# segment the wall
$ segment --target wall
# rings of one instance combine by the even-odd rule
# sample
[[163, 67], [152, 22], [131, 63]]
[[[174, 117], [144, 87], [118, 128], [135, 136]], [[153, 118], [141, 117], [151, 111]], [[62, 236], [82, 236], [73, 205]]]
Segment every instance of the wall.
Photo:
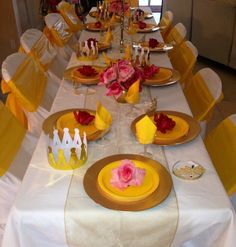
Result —
[[19, 40], [17, 30], [16, 22], [14, 14], [12, 2], [8, 0], [6, 1], [1, 0], [0, 7], [0, 65], [6, 57], [7, 56], [17, 50], [19, 46]]

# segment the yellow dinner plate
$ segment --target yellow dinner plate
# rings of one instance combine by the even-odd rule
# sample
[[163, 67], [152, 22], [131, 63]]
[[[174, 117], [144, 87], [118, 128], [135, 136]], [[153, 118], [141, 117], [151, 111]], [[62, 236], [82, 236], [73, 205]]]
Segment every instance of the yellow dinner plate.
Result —
[[161, 82], [169, 80], [172, 76], [173, 74], [172, 69], [171, 69], [160, 67], [158, 73], [155, 73], [152, 77], [151, 79], [145, 79], [145, 84], [153, 83], [153, 82], [157, 83], [161, 83]]
[[73, 69], [71, 73], [71, 77], [77, 81], [83, 84], [85, 84], [89, 85], [96, 84], [99, 82], [99, 78], [100, 74], [103, 69], [102, 67], [95, 66], [91, 66], [96, 70], [97, 74], [92, 76], [88, 76], [81, 74], [78, 70], [78, 69], [83, 67], [84, 66], [79, 66], [74, 69]]
[[[58, 118], [57, 122], [56, 123], [56, 127], [59, 131], [59, 133], [63, 133], [63, 129], [68, 127], [70, 135], [73, 137], [74, 135], [74, 129], [77, 128], [79, 129], [81, 137], [85, 131], [87, 138], [88, 138], [94, 134], [98, 131], [99, 131], [94, 125], [94, 121], [93, 121], [88, 125], [82, 125], [76, 121], [73, 112], [68, 112], [70, 113], [67, 113]], [[95, 112], [89, 112], [90, 114], [95, 115]]]
[[[157, 130], [155, 137], [156, 140], [159, 141], [174, 141], [182, 137], [187, 135], [189, 130], [189, 124], [183, 119], [179, 117], [171, 115], [168, 115], [168, 117], [172, 119], [176, 123], [173, 129], [165, 133], [161, 133], [161, 132]], [[155, 116], [151, 117], [154, 122], [154, 117]]]
[[92, 31], [105, 31], [109, 28], [105, 25], [103, 23], [102, 26], [99, 28], [95, 26], [95, 22], [91, 22], [93, 23], [87, 23], [86, 25], [86, 29]]
[[142, 161], [136, 160], [131, 160], [134, 162], [135, 166], [140, 168], [145, 169], [146, 173], [143, 180], [142, 184], [139, 186], [130, 186], [126, 189], [122, 190], [115, 188], [111, 185], [110, 181], [112, 177], [112, 169], [117, 168], [120, 164], [121, 160], [118, 160], [106, 165], [104, 168], [102, 168], [98, 175], [97, 183], [99, 187], [100, 190], [104, 195], [113, 200], [125, 202], [133, 202], [141, 200], [152, 194], [157, 188], [159, 185], [159, 176], [156, 170], [149, 165]]

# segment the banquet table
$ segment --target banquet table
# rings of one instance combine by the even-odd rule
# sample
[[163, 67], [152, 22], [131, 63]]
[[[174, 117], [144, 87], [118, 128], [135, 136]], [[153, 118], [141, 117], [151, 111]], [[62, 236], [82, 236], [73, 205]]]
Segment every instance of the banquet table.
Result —
[[[110, 209], [106, 209], [92, 201], [83, 189], [82, 179], [87, 169], [97, 160], [113, 154], [139, 152], [142, 147], [136, 141], [129, 128], [132, 118], [121, 122], [119, 117], [125, 118], [123, 113], [130, 111], [130, 105], [118, 105], [112, 97], [106, 96], [105, 87], [97, 86], [83, 87], [87, 90], [94, 89], [96, 93], [91, 95], [74, 94], [71, 81], [63, 79], [51, 109], [50, 114], [63, 110], [73, 108], [87, 108], [96, 109], [96, 104], [98, 100], [110, 111], [113, 117], [113, 122], [110, 132], [104, 137], [111, 142], [107, 145], [103, 144], [104, 139], [89, 143], [88, 148], [89, 161], [83, 167], [78, 169], [77, 173], [81, 178], [72, 180], [73, 176], [73, 171], [59, 171], [50, 167], [47, 160], [47, 138], [43, 131], [41, 135], [15, 202], [12, 208], [6, 227], [2, 247], [16, 246], [31, 247], [54, 247], [59, 246], [64, 247], [69, 246], [67, 242], [70, 229], [66, 226], [67, 220], [65, 214], [70, 213], [66, 203], [70, 195], [70, 202], [76, 201], [78, 207], [73, 209], [73, 215], [85, 215], [92, 228], [96, 229], [82, 236], [88, 241], [81, 241], [81, 245], [70, 245], [74, 246], [95, 246], [94, 242], [88, 240], [94, 238], [95, 240], [101, 238], [98, 234], [98, 228], [103, 226], [98, 224], [103, 215], [112, 213]], [[166, 166], [173, 180], [173, 188], [172, 193], [176, 194], [178, 209], [178, 218], [177, 227], [174, 238], [170, 246], [175, 247], [234, 247], [236, 242], [236, 229], [235, 212], [214, 168], [200, 135], [191, 142], [175, 146], [163, 146], [153, 145], [149, 147], [155, 158]], [[143, 88], [143, 94], [151, 98], [157, 97], [157, 110], [170, 110], [182, 112], [192, 115], [179, 82], [168, 86]], [[194, 160], [203, 165], [206, 170], [204, 175], [200, 179], [193, 181], [182, 180], [174, 176], [172, 172], [173, 165], [180, 160]], [[151, 54], [151, 62], [159, 66], [172, 68], [167, 53], [156, 53]], [[106, 238], [106, 243], [102, 246], [135, 246], [124, 241], [116, 243]], [[161, 208], [161, 204], [153, 209], [148, 209], [139, 213], [143, 217], [154, 214]], [[99, 38], [100, 34], [83, 31], [79, 40], [85, 40], [90, 37], [95, 37]], [[162, 40], [160, 32], [146, 33], [145, 38], [153, 37]], [[73, 67], [79, 64], [74, 53], [67, 68]], [[120, 55], [117, 47], [113, 47], [107, 54], [116, 57]], [[164, 246], [157, 243], [150, 243], [142, 246]], [[126, 212], [127, 216], [134, 219], [133, 212]], [[79, 182], [73, 188], [71, 192], [71, 183]], [[142, 112], [142, 107], [137, 111], [137, 115]], [[93, 21], [92, 17], [88, 17], [87, 21]], [[150, 12], [149, 8], [143, 9]], [[99, 241], [96, 246], [101, 246]], [[153, 18], [149, 22], [154, 23]], [[141, 240], [144, 236], [138, 236]], [[142, 38], [141, 34], [136, 36]], [[168, 203], [168, 199], [163, 204]], [[113, 221], [112, 216], [109, 221]], [[119, 141], [116, 140], [119, 135]], [[78, 195], [76, 189], [78, 187]]]

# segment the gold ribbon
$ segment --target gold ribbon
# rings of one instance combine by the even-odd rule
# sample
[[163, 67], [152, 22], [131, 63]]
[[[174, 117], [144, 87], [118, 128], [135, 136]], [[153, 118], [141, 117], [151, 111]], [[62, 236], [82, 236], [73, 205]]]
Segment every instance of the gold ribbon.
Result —
[[205, 142], [206, 147], [210, 155], [214, 165], [221, 180], [226, 190], [229, 195], [233, 195], [236, 191], [236, 165], [235, 167], [236, 161], [236, 127], [234, 123], [228, 118], [227, 118], [222, 122], [212, 131], [207, 135]]
[[82, 30], [82, 25], [73, 7], [73, 6], [68, 3], [65, 2], [61, 7], [61, 8], [58, 9], [60, 13], [70, 28], [73, 33], [74, 31], [74, 33], [80, 30]]
[[22, 126], [8, 109], [0, 102], [0, 120], [1, 118], [0, 125], [0, 148], [1, 152], [0, 159], [0, 176], [1, 176], [7, 171], [14, 159], [17, 153], [20, 148], [22, 142], [25, 135], [25, 130]]
[[199, 121], [201, 121], [208, 120], [211, 116], [215, 103], [218, 102], [223, 99], [223, 93], [221, 96], [218, 100], [214, 99], [214, 98], [208, 88], [204, 80], [200, 74], [195, 75], [190, 83], [190, 84], [185, 90], [184, 92], [193, 114], [195, 118]]

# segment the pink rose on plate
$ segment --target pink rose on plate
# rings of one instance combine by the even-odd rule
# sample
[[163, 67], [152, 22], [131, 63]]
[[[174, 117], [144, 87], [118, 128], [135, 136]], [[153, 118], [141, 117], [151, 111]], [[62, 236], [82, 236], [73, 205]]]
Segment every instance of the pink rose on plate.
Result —
[[112, 96], [112, 95], [116, 97], [114, 98], [119, 98], [119, 97], [122, 93], [123, 92], [123, 88], [121, 86], [118, 82], [113, 82], [110, 86], [109, 84], [108, 90], [106, 95], [108, 96]]
[[111, 82], [116, 80], [117, 78], [117, 72], [115, 67], [113, 65], [112, 67], [108, 67], [104, 72], [100, 74], [100, 81], [101, 83], [106, 85]]
[[133, 67], [129, 62], [130, 61], [124, 60], [119, 60], [117, 63], [118, 73], [119, 77], [119, 81], [125, 81], [129, 79], [133, 75], [135, 71]]
[[135, 164], [130, 160], [123, 160], [120, 165], [119, 167], [112, 169], [112, 177], [110, 181], [113, 187], [117, 188], [122, 190], [132, 185], [135, 186], [139, 186], [142, 184], [144, 177], [146, 173], [145, 169], [135, 167]]

